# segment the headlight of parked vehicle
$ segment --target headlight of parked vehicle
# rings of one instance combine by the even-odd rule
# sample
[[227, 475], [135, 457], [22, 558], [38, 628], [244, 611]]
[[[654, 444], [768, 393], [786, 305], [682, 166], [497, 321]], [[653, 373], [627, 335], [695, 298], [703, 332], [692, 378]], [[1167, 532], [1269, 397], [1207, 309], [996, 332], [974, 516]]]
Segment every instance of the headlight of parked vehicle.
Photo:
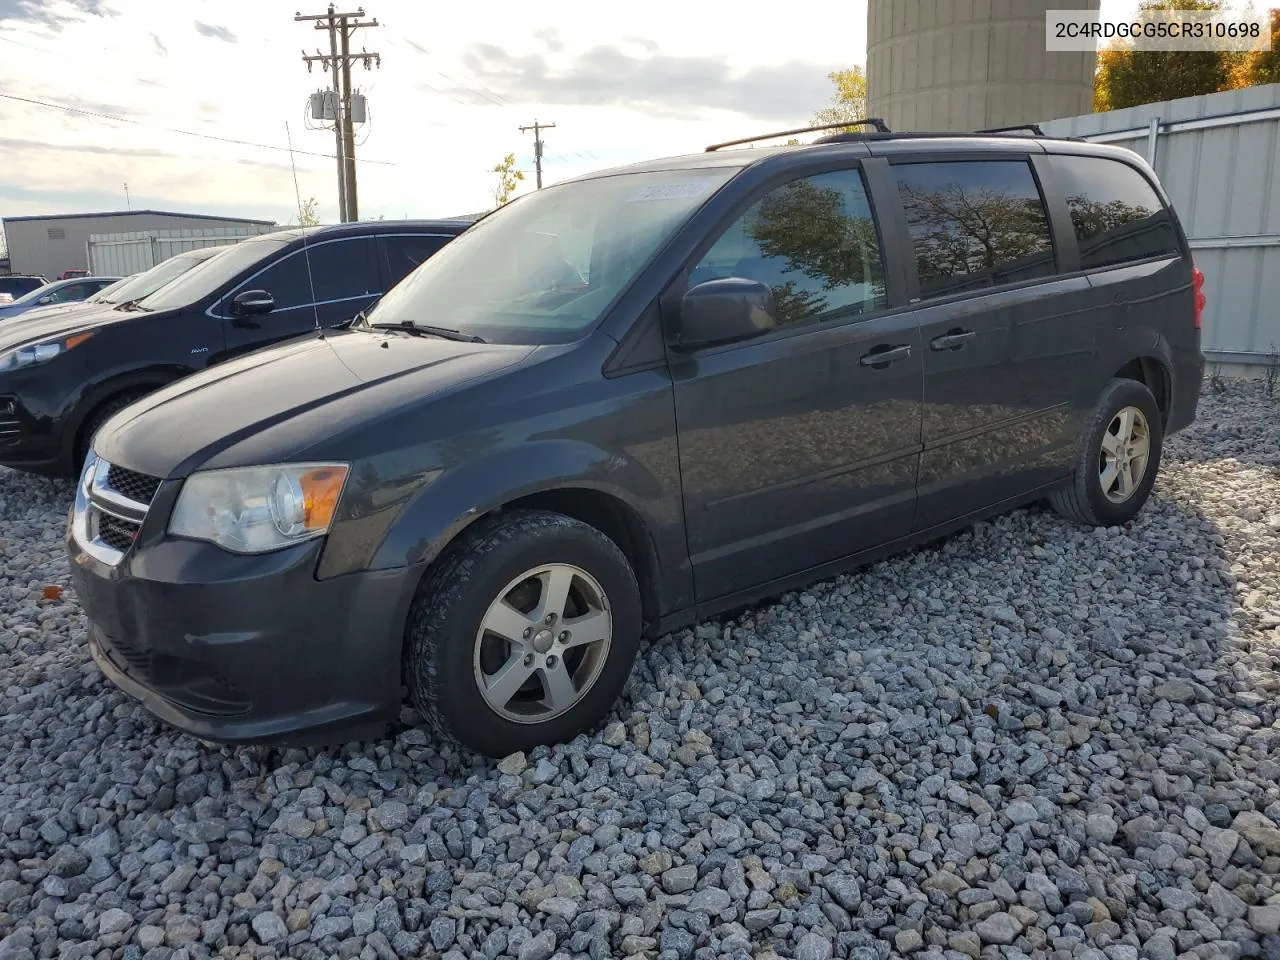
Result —
[[207, 541], [234, 552], [252, 554], [266, 553], [326, 534], [330, 529], [349, 469], [347, 464], [302, 463], [198, 472], [186, 480], [168, 526], [172, 535]]
[[0, 372], [20, 369], [44, 363], [86, 341], [92, 336], [92, 332], [84, 332], [65, 337], [22, 346], [0, 354]]

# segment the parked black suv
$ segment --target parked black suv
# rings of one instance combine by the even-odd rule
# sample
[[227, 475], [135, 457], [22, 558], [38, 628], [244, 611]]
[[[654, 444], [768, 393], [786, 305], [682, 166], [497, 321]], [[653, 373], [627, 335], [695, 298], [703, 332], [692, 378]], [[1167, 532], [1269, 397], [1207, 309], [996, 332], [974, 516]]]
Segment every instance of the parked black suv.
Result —
[[812, 146], [711, 152], [612, 170], [535, 191], [484, 219], [403, 282], [350, 329], [306, 339], [218, 367], [154, 394], [103, 425], [78, 487], [67, 541], [75, 585], [91, 624], [90, 645], [104, 673], [162, 717], [206, 740], [310, 742], [371, 734], [397, 715], [403, 684], [438, 733], [493, 756], [571, 737], [601, 720], [623, 687], [642, 640], [1046, 497], [1066, 516], [1088, 524], [1123, 524], [1137, 513], [1155, 481], [1163, 436], [1193, 421], [1201, 383], [1200, 280], [1180, 226], [1151, 170], [1130, 151], [1038, 136], [837, 135]]
[[92, 434], [110, 415], [153, 390], [199, 370], [314, 329], [345, 324], [471, 223], [458, 221], [405, 221], [284, 230], [251, 238], [225, 248], [140, 299], [98, 309], [70, 312], [0, 326], [0, 464], [34, 472], [75, 477], [79, 473]]

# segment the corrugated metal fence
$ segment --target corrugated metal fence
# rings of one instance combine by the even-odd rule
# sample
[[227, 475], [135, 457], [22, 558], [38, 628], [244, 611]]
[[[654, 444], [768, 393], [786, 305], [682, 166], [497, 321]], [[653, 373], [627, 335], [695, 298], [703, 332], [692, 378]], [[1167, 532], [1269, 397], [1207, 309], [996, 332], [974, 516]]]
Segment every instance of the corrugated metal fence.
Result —
[[1280, 348], [1280, 83], [1045, 122], [1040, 125], [1047, 134], [1110, 143], [1136, 151], [1152, 163], [1175, 207], [1206, 279], [1207, 304], [1204, 321], [1204, 349], [1211, 362], [1233, 365], [1267, 364]]
[[110, 276], [126, 276], [143, 271], [177, 254], [206, 247], [233, 244], [249, 237], [282, 229], [273, 225], [244, 224], [226, 228], [191, 228], [175, 230], [153, 230], [112, 234], [92, 234], [86, 244], [87, 260], [91, 274]]

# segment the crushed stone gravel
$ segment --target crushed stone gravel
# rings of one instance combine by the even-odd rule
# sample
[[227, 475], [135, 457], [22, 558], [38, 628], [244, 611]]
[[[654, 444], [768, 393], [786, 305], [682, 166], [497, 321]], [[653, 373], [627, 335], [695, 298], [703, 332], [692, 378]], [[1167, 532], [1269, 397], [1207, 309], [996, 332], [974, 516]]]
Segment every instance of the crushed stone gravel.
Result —
[[101, 678], [85, 650], [85, 624], [69, 585], [62, 543], [71, 485], [0, 470], [0, 959], [187, 960], [206, 957], [511, 958], [927, 958], [1048, 957], [1054, 960], [1280, 957], [1280, 406], [1255, 382], [1207, 389], [1196, 425], [1170, 440], [1154, 498], [1129, 529], [1076, 529], [1043, 509], [1021, 510], [934, 545], [659, 641], [643, 653], [624, 701], [598, 734], [491, 764], [441, 750], [411, 724], [384, 740], [317, 752], [211, 749], [166, 727]]

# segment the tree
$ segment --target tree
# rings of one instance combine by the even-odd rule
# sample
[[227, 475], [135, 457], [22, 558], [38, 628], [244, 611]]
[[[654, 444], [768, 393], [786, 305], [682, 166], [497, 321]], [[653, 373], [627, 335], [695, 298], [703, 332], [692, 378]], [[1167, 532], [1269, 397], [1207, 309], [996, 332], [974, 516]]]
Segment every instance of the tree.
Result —
[[[863, 119], [866, 114], [866, 79], [863, 69], [859, 66], [854, 66], [848, 69], [832, 72], [827, 75], [836, 88], [830, 105], [819, 110], [812, 117], [812, 125], [828, 124]], [[852, 126], [846, 129], [852, 133], [861, 130], [861, 126]]]
[[[1240, 64], [1249, 55], [1236, 52], [1194, 51], [1134, 51], [1131, 44], [1123, 43], [1099, 50], [1094, 93], [1094, 110], [1101, 112], [1149, 103], [1212, 93], [1239, 86]], [[1224, 7], [1224, 0], [1142, 0], [1139, 6], [1138, 18], [1155, 11], [1196, 10], [1220, 12]]]
[[[848, 69], [831, 72], [827, 75], [835, 86], [830, 105], [817, 111], [810, 119], [810, 125], [815, 126], [864, 119], [866, 108], [866, 79], [863, 69], [858, 65]], [[861, 131], [865, 127], [858, 125], [832, 130], [833, 133]], [[801, 141], [795, 138], [786, 140], [786, 145], [799, 145]]]
[[1233, 87], [1240, 87], [1276, 83], [1280, 83], [1280, 9], [1270, 9], [1271, 50], [1256, 51], [1244, 54], [1233, 77]]
[[493, 191], [495, 206], [501, 206], [510, 201], [518, 186], [524, 179], [524, 173], [516, 168], [515, 153], [509, 153], [491, 171], [498, 175], [498, 182]]
[[992, 189], [973, 190], [953, 183], [932, 191], [905, 185], [899, 186], [912, 232], [922, 282], [944, 282], [953, 277], [984, 273], [1000, 266], [1031, 258], [1046, 251], [1048, 242], [1039, 200], [1023, 198]]
[[297, 224], [300, 226], [316, 226], [320, 225], [320, 220], [317, 213], [317, 201], [315, 197], [312, 197], [307, 200], [299, 203]]

